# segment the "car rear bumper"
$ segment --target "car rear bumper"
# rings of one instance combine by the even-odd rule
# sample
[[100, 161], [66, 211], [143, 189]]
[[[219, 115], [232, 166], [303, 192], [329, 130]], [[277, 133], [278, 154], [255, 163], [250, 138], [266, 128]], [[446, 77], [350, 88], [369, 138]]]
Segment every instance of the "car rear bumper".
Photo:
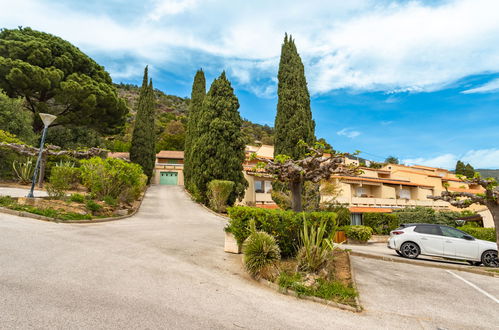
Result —
[[396, 245], [395, 240], [394, 238], [391, 238], [388, 240], [387, 247], [391, 249], [396, 249]]

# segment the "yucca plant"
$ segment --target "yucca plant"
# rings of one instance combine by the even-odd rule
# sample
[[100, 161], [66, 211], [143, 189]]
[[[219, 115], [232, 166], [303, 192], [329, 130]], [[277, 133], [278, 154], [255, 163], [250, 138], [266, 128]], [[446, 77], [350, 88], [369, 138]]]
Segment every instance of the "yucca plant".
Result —
[[34, 163], [32, 158], [27, 158], [25, 162], [21, 162], [16, 160], [13, 161], [12, 165], [14, 172], [16, 175], [20, 184], [27, 184], [31, 182], [34, 171], [35, 164]]
[[265, 232], [256, 230], [254, 220], [250, 224], [251, 235], [244, 242], [242, 251], [244, 255], [243, 259], [245, 268], [251, 276], [257, 279], [262, 278], [270, 279], [276, 275], [277, 263], [280, 259], [280, 250], [274, 237]]
[[332, 241], [333, 232], [327, 234], [326, 229], [328, 224], [326, 220], [321, 220], [317, 226], [311, 225], [304, 215], [303, 223], [303, 227], [300, 233], [300, 240], [301, 246], [297, 254], [298, 268], [301, 271], [312, 272], [316, 272], [320, 270], [324, 267], [334, 248]]

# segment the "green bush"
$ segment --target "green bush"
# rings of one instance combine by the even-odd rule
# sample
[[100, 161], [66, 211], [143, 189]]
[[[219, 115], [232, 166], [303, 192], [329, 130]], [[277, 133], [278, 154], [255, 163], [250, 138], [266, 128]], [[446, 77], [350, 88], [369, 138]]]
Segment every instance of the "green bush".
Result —
[[146, 186], [147, 178], [143, 173], [142, 169], [139, 164], [129, 163], [120, 159], [110, 158], [104, 159], [97, 157], [90, 159], [81, 161], [81, 174], [83, 185], [98, 198], [101, 199], [107, 196], [126, 202], [130, 202], [138, 198]]
[[227, 202], [230, 195], [233, 192], [235, 184], [233, 181], [219, 180], [213, 180], [207, 185], [208, 191], [207, 196], [209, 200], [209, 204], [212, 209], [217, 212], [225, 212], [227, 207]]
[[51, 198], [63, 198], [68, 190], [73, 189], [77, 187], [80, 180], [80, 172], [79, 168], [68, 166], [57, 166], [52, 169], [51, 174], [49, 180], [49, 184], [45, 187], [47, 188], [47, 192]]
[[330, 256], [330, 253], [333, 249], [332, 237], [335, 233], [331, 232], [326, 234], [327, 221], [322, 218], [317, 226], [311, 226], [305, 218], [303, 222], [303, 227], [300, 233], [300, 240], [301, 246], [297, 253], [298, 269], [301, 271], [310, 272], [314, 273], [322, 269]]
[[455, 220], [462, 216], [462, 212], [446, 211], [438, 211], [438, 212], [431, 208], [423, 207], [409, 207], [404, 209], [394, 210], [394, 214], [398, 217], [399, 224], [406, 223], [420, 223], [441, 224], [456, 227], [456, 223]]
[[97, 203], [96, 202], [92, 200], [88, 200], [86, 203], [86, 208], [94, 214], [102, 209], [102, 206]]
[[25, 161], [22, 161], [14, 160], [12, 164], [12, 168], [20, 184], [27, 184], [31, 182], [32, 182], [33, 175], [35, 167], [35, 163], [32, 158], [28, 157]]
[[70, 196], [70, 201], [73, 202], [80, 203], [84, 203], [85, 201], [85, 196], [81, 194], [75, 193]]
[[366, 242], [371, 238], [373, 232], [372, 228], [365, 226], [355, 225], [353, 226], [344, 226], [345, 234], [346, 234], [347, 238], [359, 241]]
[[114, 207], [118, 205], [117, 199], [107, 195], [108, 196], [104, 196], [103, 201], [110, 206], [112, 206]]
[[15, 203], [15, 201], [12, 197], [8, 196], [0, 196], [0, 207], [7, 207]]
[[311, 224], [316, 226], [323, 218], [326, 223], [326, 236], [335, 231], [337, 213], [329, 212], [313, 212], [297, 213], [292, 211], [261, 209], [263, 208], [237, 206], [228, 208], [228, 212], [230, 219], [226, 231], [232, 233], [240, 245], [250, 234], [248, 227], [249, 220], [255, 220], [256, 228], [269, 234], [275, 237], [281, 251], [282, 257], [290, 257], [296, 254], [299, 243], [299, 239], [300, 231], [303, 225], [304, 216]]
[[262, 277], [267, 278], [271, 277], [276, 268], [276, 264], [280, 259], [280, 250], [274, 238], [266, 232], [259, 231], [255, 231], [245, 240], [242, 251], [244, 255], [243, 258], [245, 268], [251, 276], [258, 279]]
[[462, 227], [457, 228], [465, 232], [478, 239], [490, 241], [492, 242], [496, 242], [496, 233], [495, 228], [488, 228], [476, 227], [467, 225]]
[[351, 221], [351, 213], [347, 207], [341, 205], [335, 204], [327, 204], [320, 210], [328, 212], [333, 212], [337, 214], [337, 219], [336, 221], [338, 226], [341, 226], [350, 225]]
[[396, 229], [399, 225], [399, 219], [396, 214], [384, 213], [363, 213], [363, 224], [368, 227], [372, 228], [374, 233], [380, 235], [388, 235], [392, 230]]

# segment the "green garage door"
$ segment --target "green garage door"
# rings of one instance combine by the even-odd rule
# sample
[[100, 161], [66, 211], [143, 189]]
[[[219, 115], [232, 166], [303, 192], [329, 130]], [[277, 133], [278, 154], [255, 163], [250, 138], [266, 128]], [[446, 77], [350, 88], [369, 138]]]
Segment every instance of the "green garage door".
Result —
[[177, 185], [178, 179], [178, 173], [176, 172], [161, 172], [160, 175], [160, 185]]

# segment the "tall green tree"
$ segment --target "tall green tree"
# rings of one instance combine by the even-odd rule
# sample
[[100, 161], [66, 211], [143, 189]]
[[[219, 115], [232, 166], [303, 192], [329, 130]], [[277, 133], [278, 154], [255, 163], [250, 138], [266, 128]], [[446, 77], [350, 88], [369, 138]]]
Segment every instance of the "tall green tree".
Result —
[[466, 164], [463, 175], [464, 175], [468, 178], [473, 178], [475, 174], [475, 170], [473, 166], [468, 163], [469, 164]]
[[25, 142], [31, 144], [35, 142], [35, 135], [32, 130], [33, 114], [23, 108], [23, 100], [19, 98], [9, 98], [0, 88], [0, 128], [15, 135]]
[[455, 170], [455, 174], [460, 175], [465, 175], [466, 169], [465, 165], [462, 161], [458, 160], [456, 164]]
[[390, 156], [386, 158], [385, 161], [386, 164], [399, 164], [399, 160], [398, 158], [393, 156]]
[[[282, 45], [278, 76], [278, 97], [277, 112], [275, 120], [275, 134], [274, 139], [275, 145], [274, 156], [285, 155], [297, 160], [304, 157], [307, 151], [306, 145], [312, 145], [315, 141], [315, 124], [312, 118], [310, 103], [310, 97], [307, 86], [303, 64], [296, 47], [295, 42], [292, 37], [286, 34]], [[292, 206], [295, 211], [302, 211], [302, 195], [303, 179], [301, 175], [289, 181], [292, 197]], [[301, 141], [306, 143], [299, 143]]]
[[108, 73], [103, 68], [72, 44], [56, 36], [27, 28], [11, 29], [4, 29], [0, 31], [0, 88], [4, 90], [9, 97], [21, 97], [26, 99], [25, 107], [34, 114], [33, 129], [37, 133], [44, 127], [37, 113], [44, 112], [59, 116], [52, 126], [86, 126], [106, 134], [111, 134], [117, 131], [124, 123], [127, 110], [124, 100], [118, 97], [116, 90]]
[[155, 149], [155, 106], [153, 85], [151, 80], [148, 81], [148, 67], [146, 66], [144, 70], [144, 74], [142, 86], [140, 92], [139, 99], [137, 103], [137, 112], [132, 137], [130, 151], [130, 160], [135, 163], [139, 164], [148, 178], [148, 183], [150, 183], [155, 165], [156, 156]]
[[197, 129], [200, 115], [202, 111], [203, 101], [206, 95], [206, 81], [204, 73], [202, 69], [201, 69], [196, 72], [192, 86], [191, 101], [189, 108], [189, 113], [185, 136], [184, 155], [184, 174], [185, 186], [192, 192], [194, 192], [191, 184], [192, 172], [193, 153], [192, 153], [194, 145], [199, 137], [199, 133]]
[[229, 81], [224, 71], [212, 84], [208, 93], [204, 99], [197, 126], [199, 136], [196, 140], [192, 150], [191, 179], [199, 198], [206, 203], [207, 184], [214, 179], [231, 181], [235, 183], [234, 190], [227, 201], [231, 206], [237, 199], [243, 197], [248, 184], [243, 175], [243, 163], [245, 159], [245, 145], [241, 129], [242, 125], [242, 120], [238, 110], [239, 102]]

